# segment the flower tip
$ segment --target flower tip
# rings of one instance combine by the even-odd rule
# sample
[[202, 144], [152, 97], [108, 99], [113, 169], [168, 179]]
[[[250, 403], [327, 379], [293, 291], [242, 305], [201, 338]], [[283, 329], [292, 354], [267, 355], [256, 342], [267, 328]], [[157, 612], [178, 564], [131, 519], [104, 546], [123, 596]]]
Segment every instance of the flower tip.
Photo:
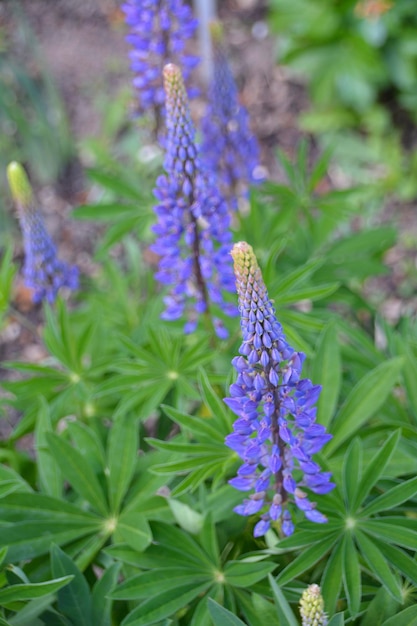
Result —
[[212, 22], [211, 20], [209, 27], [211, 36], [214, 43], [220, 43], [223, 41], [224, 33], [223, 25], [218, 21], [217, 20], [213, 20]]
[[15, 202], [25, 207], [26, 207], [32, 202], [32, 188], [24, 168], [18, 162], [12, 161], [7, 168], [7, 176], [11, 193]]

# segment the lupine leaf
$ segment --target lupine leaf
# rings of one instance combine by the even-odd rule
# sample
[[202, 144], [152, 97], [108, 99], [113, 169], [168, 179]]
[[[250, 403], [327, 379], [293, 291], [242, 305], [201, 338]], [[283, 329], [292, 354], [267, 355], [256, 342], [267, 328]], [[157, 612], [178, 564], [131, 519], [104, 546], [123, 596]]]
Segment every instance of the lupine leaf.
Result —
[[109, 597], [109, 595], [116, 586], [121, 566], [121, 563], [113, 563], [95, 583], [92, 593], [92, 623], [95, 626], [111, 626], [111, 613], [112, 601]]
[[[354, 510], [353, 503], [355, 502], [362, 471], [362, 446], [359, 439], [355, 438], [350, 445], [344, 458], [343, 467], [343, 479], [342, 486], [347, 509], [347, 512], [352, 512]], [[355, 480], [351, 480], [354, 475]]]
[[52, 572], [55, 577], [69, 575], [73, 576], [73, 580], [58, 592], [58, 606], [61, 612], [69, 618], [74, 626], [91, 626], [92, 612], [92, 606], [90, 592], [88, 584], [86, 580], [69, 556], [64, 553], [58, 546], [53, 545], [51, 549], [51, 564]]
[[180, 609], [186, 606], [200, 594], [205, 592], [211, 583], [206, 583], [198, 585], [193, 584], [184, 586], [178, 586], [174, 589], [160, 594], [145, 601], [131, 612], [122, 622], [121, 626], [148, 626], [173, 614]]
[[108, 513], [108, 508], [102, 488], [95, 473], [92, 471], [91, 467], [82, 454], [58, 436], [49, 432], [46, 436], [49, 448], [63, 475], [70, 483], [74, 489], [94, 507], [98, 511], [106, 516]]
[[162, 569], [158, 568], [137, 575], [130, 578], [118, 585], [116, 589], [109, 596], [115, 600], [134, 600], [150, 598], [180, 586], [190, 585], [194, 582], [197, 584], [208, 580], [210, 575], [206, 572], [202, 572], [195, 568], [167, 567]]
[[334, 613], [339, 596], [342, 583], [343, 567], [344, 541], [339, 541], [331, 553], [328, 560], [321, 580], [321, 589], [325, 607], [327, 612], [330, 614]]
[[168, 417], [178, 424], [184, 429], [186, 429], [193, 433], [196, 437], [204, 441], [205, 439], [211, 442], [218, 441], [222, 444], [224, 443], [224, 436], [214, 425], [212, 419], [206, 418], [202, 418], [182, 413], [175, 408], [165, 405], [161, 405], [161, 407]]
[[406, 577], [417, 587], [417, 574], [416, 561], [404, 551], [385, 542], [374, 539], [374, 541], [381, 551], [392, 564]]
[[364, 376], [353, 389], [336, 417], [332, 427], [333, 439], [325, 447], [323, 453], [328, 456], [334, 453], [344, 441], [357, 431], [383, 404], [397, 380], [398, 375], [403, 365], [403, 358], [395, 358], [381, 364]]
[[417, 623], [417, 606], [415, 605], [405, 609], [383, 622], [382, 626], [415, 626]]
[[35, 447], [37, 454], [37, 466], [40, 486], [43, 492], [49, 495], [59, 498], [62, 493], [63, 482], [60, 470], [55, 460], [48, 451], [47, 446], [46, 433], [52, 433], [52, 427], [48, 405], [44, 398], [42, 398], [37, 417], [35, 429]]
[[225, 436], [231, 431], [231, 420], [229, 416], [230, 414], [226, 406], [216, 393], [211, 385], [205, 372], [202, 370], [199, 377], [199, 384], [203, 400], [205, 404], [210, 410], [212, 415], [215, 420], [216, 428]]
[[341, 362], [339, 345], [336, 324], [331, 321], [324, 330], [320, 338], [312, 369], [312, 379], [314, 383], [322, 385], [322, 390], [317, 405], [318, 422], [326, 427], [330, 424], [332, 418], [336, 407], [340, 391], [341, 381]]
[[319, 541], [305, 550], [300, 554], [280, 573], [276, 579], [277, 582], [282, 586], [289, 582], [309, 569], [320, 560], [321, 560], [338, 539], [338, 535], [333, 533], [327, 537]]
[[295, 617], [287, 600], [284, 595], [282, 591], [271, 574], [269, 574], [268, 579], [271, 587], [276, 608], [277, 612], [278, 622], [281, 626], [298, 626], [298, 622]]
[[115, 513], [118, 510], [128, 488], [134, 472], [138, 446], [138, 424], [136, 416], [129, 415], [125, 416], [121, 415], [113, 422], [109, 436], [108, 451], [108, 466], [109, 470], [108, 477], [110, 506]]
[[395, 486], [380, 496], [376, 498], [359, 513], [362, 517], [369, 516], [384, 510], [393, 509], [405, 501], [413, 497], [417, 492], [417, 477], [415, 477], [399, 484]]
[[224, 568], [224, 575], [227, 582], [234, 587], [239, 587], [248, 588], [264, 578], [276, 568], [276, 564], [267, 562], [251, 563], [246, 563], [239, 561], [229, 561]]
[[338, 613], [331, 618], [328, 623], [328, 626], [344, 626], [345, 623], [344, 618], [344, 614], [342, 613]]
[[115, 541], [125, 542], [135, 549], [141, 552], [149, 545], [152, 540], [152, 533], [147, 520], [142, 514], [131, 511], [123, 511], [119, 518], [118, 517], [115, 533]]
[[210, 615], [213, 621], [214, 626], [246, 626], [243, 622], [229, 611], [220, 605], [211, 598], [208, 598], [207, 604]]
[[53, 593], [57, 591], [69, 583], [73, 578], [72, 574], [41, 583], [16, 584], [0, 589], [0, 606], [6, 606], [13, 602], [28, 600], [38, 598]]
[[355, 544], [350, 533], [346, 533], [344, 542], [343, 563], [343, 576], [344, 586], [346, 591], [349, 609], [353, 618], [357, 615], [359, 611], [362, 592], [361, 581], [361, 574], [358, 556]]
[[381, 448], [374, 456], [364, 471], [361, 478], [351, 482], [357, 485], [356, 496], [352, 501], [352, 508], [354, 510], [361, 504], [382, 475], [386, 467], [395, 451], [401, 435], [401, 431], [397, 430], [390, 435]]
[[402, 601], [401, 589], [400, 588], [397, 580], [392, 573], [386, 562], [384, 557], [379, 549], [368, 537], [358, 530], [355, 530], [355, 537], [359, 546], [360, 551], [377, 579], [380, 580], [388, 592], [395, 600]]
[[389, 543], [395, 543], [406, 548], [413, 550], [417, 550], [417, 530], [412, 530], [399, 525], [400, 519], [392, 518], [380, 518], [382, 519], [368, 520], [364, 520], [360, 522], [360, 528], [370, 534], [388, 542]]

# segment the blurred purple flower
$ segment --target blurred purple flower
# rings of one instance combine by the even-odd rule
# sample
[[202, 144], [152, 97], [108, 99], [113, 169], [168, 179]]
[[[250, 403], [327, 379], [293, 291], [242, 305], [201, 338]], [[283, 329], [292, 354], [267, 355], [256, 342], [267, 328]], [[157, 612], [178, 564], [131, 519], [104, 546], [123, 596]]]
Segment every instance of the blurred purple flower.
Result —
[[223, 192], [228, 201], [231, 208], [237, 208], [237, 198], [247, 193], [248, 185], [259, 181], [264, 177], [259, 162], [259, 149], [257, 141], [250, 129], [248, 112], [245, 107], [240, 104], [237, 88], [228, 62], [223, 40], [222, 26], [214, 21], [211, 26], [211, 30], [213, 45], [213, 77], [209, 90], [209, 102], [207, 111], [202, 121], [202, 153], [206, 164], [217, 176]]
[[[165, 299], [164, 319], [175, 320], [186, 314], [188, 321], [185, 327], [186, 333], [195, 330], [199, 316], [204, 313], [211, 315], [212, 304], [218, 306], [228, 315], [237, 315], [237, 308], [224, 300], [223, 292], [234, 292], [234, 277], [229, 253], [231, 248], [230, 218], [224, 201], [211, 178], [202, 168], [195, 142], [195, 131], [190, 114], [187, 97], [180, 69], [172, 63], [164, 68], [164, 81], [166, 93], [166, 123], [167, 127], [165, 167], [166, 174], [158, 178], [154, 194], [158, 201], [155, 210], [158, 220], [153, 229], [158, 238], [151, 248], [160, 256], [159, 268], [156, 277], [160, 282], [170, 287], [170, 293]], [[226, 332], [220, 320], [213, 317], [214, 328], [219, 337], [224, 338]]]
[[78, 289], [78, 269], [74, 266], [70, 266], [57, 258], [57, 251], [55, 245], [47, 231], [40, 211], [35, 207], [31, 187], [24, 170], [18, 163], [13, 162], [8, 167], [7, 172], [12, 195], [17, 207], [19, 219], [22, 231], [25, 254], [23, 273], [25, 284], [33, 290], [33, 301], [37, 303], [43, 300], [50, 302], [55, 301], [59, 288], [64, 287], [72, 289]]
[[175, 62], [181, 67], [186, 81], [199, 60], [186, 52], [186, 42], [194, 35], [197, 25], [197, 20], [193, 18], [191, 8], [181, 0], [127, 0], [121, 7], [125, 14], [125, 20], [130, 29], [130, 34], [126, 37], [132, 48], [130, 53], [131, 67], [136, 76], [133, 81], [133, 85], [137, 90], [142, 110], [154, 109], [158, 118], [163, 110], [165, 98], [162, 77], [163, 67], [170, 62]]
[[320, 467], [312, 458], [331, 438], [322, 425], [316, 423], [316, 404], [321, 389], [309, 380], [300, 378], [305, 355], [294, 351], [287, 342], [277, 319], [252, 248], [245, 241], [234, 245], [232, 252], [241, 319], [243, 342], [240, 347], [240, 356], [234, 358], [232, 363], [238, 374], [236, 382], [230, 386], [230, 396], [224, 401], [238, 417], [234, 424], [234, 432], [226, 437], [226, 445], [236, 452], [244, 461], [236, 477], [228, 482], [238, 490], [254, 492], [234, 511], [242, 515], [261, 513], [261, 520], [255, 525], [254, 536], [260, 536], [266, 533], [271, 523], [280, 520], [283, 535], [291, 535], [295, 527], [286, 503], [293, 502], [312, 522], [323, 523], [328, 520], [316, 508], [305, 489], [318, 494], [325, 494], [334, 488], [330, 472], [322, 472]]

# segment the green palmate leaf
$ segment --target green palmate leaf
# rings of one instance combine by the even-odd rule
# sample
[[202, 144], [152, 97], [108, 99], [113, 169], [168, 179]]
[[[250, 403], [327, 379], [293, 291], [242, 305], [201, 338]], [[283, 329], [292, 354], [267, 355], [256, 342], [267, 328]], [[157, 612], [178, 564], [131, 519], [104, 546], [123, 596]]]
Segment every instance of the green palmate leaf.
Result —
[[355, 537], [361, 552], [365, 560], [368, 564], [375, 577], [380, 581], [391, 596], [400, 603], [402, 600], [401, 590], [397, 580], [389, 568], [383, 555], [374, 542], [370, 540], [367, 536], [358, 530], [355, 530]]
[[215, 420], [215, 428], [221, 431], [222, 434], [227, 435], [230, 431], [231, 425], [230, 414], [226, 406], [216, 393], [211, 385], [205, 372], [201, 369], [199, 379], [199, 384], [203, 400], [205, 404], [210, 410], [212, 415]]
[[360, 528], [369, 534], [386, 541], [389, 543], [395, 543], [406, 548], [413, 550], [417, 550], [417, 523], [416, 526], [416, 530], [413, 530], [400, 525], [403, 518], [385, 518], [373, 520], [364, 520], [360, 522]]
[[206, 583], [198, 585], [193, 584], [182, 586], [178, 586], [173, 590], [168, 591], [151, 598], [132, 611], [123, 621], [121, 626], [148, 626], [173, 614], [180, 609], [186, 606], [193, 600], [202, 593], [206, 592], [211, 583]]
[[75, 219], [84, 220], [104, 221], [113, 220], [119, 220], [131, 216], [137, 219], [137, 212], [138, 208], [136, 204], [134, 205], [124, 204], [120, 203], [109, 203], [81, 205], [77, 207], [72, 211], [72, 215]]
[[417, 606], [411, 606], [398, 613], [390, 618], [383, 622], [382, 626], [417, 626]]
[[224, 574], [227, 583], [235, 587], [239, 587], [248, 588], [264, 578], [276, 568], [276, 564], [267, 562], [247, 563], [240, 561], [230, 561], [225, 565]]
[[182, 413], [176, 409], [163, 404], [161, 407], [168, 417], [181, 426], [182, 429], [190, 430], [200, 441], [208, 441], [210, 442], [217, 441], [222, 444], [224, 443], [224, 435], [212, 424], [213, 420], [210, 418], [202, 418]]
[[42, 597], [34, 600], [29, 601], [26, 605], [19, 609], [19, 611], [13, 617], [9, 618], [10, 626], [33, 626], [34, 624], [38, 625], [37, 617], [43, 613], [55, 601], [55, 597], [52, 593], [51, 595]]
[[86, 580], [69, 556], [62, 551], [58, 546], [53, 545], [51, 549], [51, 566], [53, 575], [57, 577], [62, 576], [71, 575], [74, 579], [58, 592], [58, 607], [61, 612], [70, 619], [73, 626], [91, 626], [92, 622], [92, 606], [90, 593], [88, 584]]
[[[361, 504], [382, 475], [391, 458], [395, 451], [401, 435], [401, 431], [398, 430], [390, 435], [382, 447], [372, 459], [366, 468], [360, 480], [350, 481], [358, 486], [355, 496], [352, 500], [352, 509], [355, 510]], [[351, 471], [354, 472], [353, 466]], [[356, 475], [352, 473], [351, 476]]]
[[0, 501], [0, 519], [5, 522], [25, 522], [29, 519], [35, 522], [61, 522], [64, 524], [84, 526], [89, 529], [96, 530], [100, 528], [102, 524], [102, 520], [97, 516], [83, 510], [68, 502], [45, 495], [30, 493], [19, 493], [17, 494], [12, 494]]
[[111, 626], [111, 613], [112, 601], [109, 596], [113, 589], [116, 587], [119, 574], [121, 567], [121, 563], [114, 563], [108, 568], [94, 586], [92, 593], [92, 624], [95, 626]]
[[203, 516], [188, 505], [169, 497], [168, 503], [171, 510], [176, 521], [181, 528], [187, 532], [193, 534], [197, 534], [201, 531], [203, 524]]
[[393, 599], [391, 595], [387, 593], [384, 587], [380, 587], [377, 591], [372, 599], [369, 603], [366, 611], [361, 621], [361, 626], [374, 626], [377, 624], [381, 624], [389, 617], [395, 614], [399, 609], [399, 602]]
[[343, 580], [348, 602], [350, 612], [353, 618], [358, 614], [360, 608], [361, 594], [361, 575], [358, 555], [356, 549], [356, 547], [351, 534], [347, 533], [344, 539], [343, 564]]
[[126, 493], [134, 473], [138, 446], [138, 423], [136, 417], [120, 415], [113, 423], [109, 436], [108, 453], [108, 464], [109, 472], [108, 477], [110, 506], [115, 513], [118, 510]]
[[328, 623], [328, 626], [344, 626], [345, 623], [344, 618], [344, 614], [342, 613], [338, 613], [331, 618]]
[[31, 521], [27, 522], [17, 522], [12, 525], [2, 526], [0, 534], [0, 545], [4, 545], [8, 546], [8, 558], [12, 561], [18, 561], [24, 559], [29, 559], [48, 552], [52, 541], [63, 545], [92, 533], [97, 532], [97, 528], [90, 526], [72, 522], [39, 520], [35, 521]]
[[280, 298], [310, 278], [323, 263], [323, 260], [319, 259], [314, 259], [297, 268], [282, 278], [277, 279], [276, 287], [271, 286], [270, 290], [276, 299], [277, 305], [280, 305]]
[[[356, 498], [359, 483], [362, 471], [362, 448], [361, 441], [356, 437], [352, 442], [345, 456], [343, 464], [343, 480], [342, 485], [347, 511], [351, 513], [354, 509], [353, 504]], [[354, 475], [355, 480], [351, 480]]]
[[278, 301], [280, 306], [288, 305], [299, 302], [303, 300], [319, 300], [327, 297], [333, 293], [338, 289], [340, 284], [335, 282], [311, 287], [306, 287], [293, 291], [289, 291], [284, 295], [280, 295]]
[[415, 419], [417, 419], [417, 387], [415, 383], [417, 379], [417, 360], [409, 346], [406, 343], [399, 335], [395, 335], [395, 342], [399, 353], [403, 355], [405, 359], [403, 374], [404, 383], [410, 407]]
[[6, 557], [8, 548], [6, 546], [2, 548], [0, 548], [0, 566], [2, 565]]
[[94, 169], [90, 168], [87, 173], [89, 178], [103, 187], [123, 197], [125, 197], [135, 201], [143, 200], [143, 194], [140, 189], [135, 187], [128, 181], [120, 175], [116, 175], [108, 174], [98, 169]]
[[319, 541], [305, 550], [292, 561], [278, 576], [276, 580], [281, 586], [292, 580], [309, 569], [325, 556], [338, 539], [338, 533], [331, 533], [326, 538]]
[[0, 617], [0, 626], [12, 626], [11, 622], [9, 622], [4, 619]]
[[105, 516], [108, 514], [108, 506], [101, 486], [96, 475], [88, 462], [79, 451], [74, 448], [57, 435], [49, 433], [46, 436], [49, 448], [63, 475], [71, 484], [75, 491], [88, 502], [98, 511]]
[[55, 460], [51, 455], [48, 450], [46, 437], [47, 433], [52, 433], [52, 425], [48, 405], [44, 398], [42, 398], [37, 417], [35, 429], [35, 447], [37, 455], [37, 464], [40, 486], [42, 491], [47, 494], [59, 498], [62, 493], [62, 488], [63, 482], [60, 470]]
[[329, 614], [333, 614], [335, 610], [336, 604], [339, 597], [342, 581], [343, 567], [344, 545], [344, 541], [339, 541], [335, 548], [332, 551], [326, 565], [321, 582], [321, 589], [326, 610]]
[[417, 587], [417, 571], [415, 559], [399, 548], [373, 538], [374, 543], [378, 546], [381, 551], [391, 563], [393, 565], [407, 578]]
[[2, 589], [0, 589], [0, 606], [6, 606], [13, 602], [29, 600], [41, 597], [53, 593], [57, 591], [69, 583], [73, 578], [72, 574], [41, 583], [16, 584]]
[[272, 591], [274, 599], [277, 612], [278, 622], [281, 626], [298, 626], [298, 623], [292, 611], [290, 606], [281, 589], [277, 584], [273, 577], [269, 574], [268, 578]]
[[368, 419], [382, 406], [396, 382], [403, 365], [403, 358], [395, 358], [381, 364], [364, 376], [351, 392], [338, 414], [331, 429], [334, 436], [324, 449], [324, 454], [329, 456], [337, 450], [341, 444], [365, 424]]
[[5, 480], [0, 483], [0, 498], [2, 498], [8, 496], [8, 495], [17, 491], [21, 488], [21, 482], [13, 479], [9, 480]]
[[361, 511], [361, 517], [369, 516], [384, 510], [393, 509], [404, 502], [415, 496], [417, 492], [417, 476], [396, 486], [387, 491], [387, 492], [376, 498], [367, 506]]
[[131, 511], [122, 513], [116, 522], [115, 540], [118, 542], [125, 542], [139, 552], [144, 550], [149, 545], [152, 540], [152, 533], [147, 520], [143, 515]]
[[191, 583], [201, 584], [205, 581], [213, 580], [207, 572], [202, 572], [195, 568], [167, 567], [162, 569], [158, 568], [140, 574], [132, 577], [119, 585], [110, 596], [113, 600], [136, 600], [149, 598], [178, 587], [193, 584]]
[[172, 550], [174, 550], [180, 555], [198, 564], [201, 569], [202, 564], [212, 572], [213, 567], [213, 563], [206, 553], [202, 550], [198, 543], [189, 535], [183, 531], [170, 525], [156, 522], [152, 526], [155, 541]]
[[341, 381], [341, 361], [339, 343], [337, 333], [337, 328], [335, 322], [330, 322], [323, 332], [320, 338], [312, 370], [312, 379], [315, 384], [322, 384], [322, 389], [318, 403], [318, 422], [327, 427], [332, 419], [337, 403], [340, 391]]
[[213, 514], [209, 512], [205, 515], [202, 528], [199, 534], [199, 542], [202, 547], [209, 556], [216, 568], [220, 568], [220, 552], [215, 523], [213, 521]]
[[214, 626], [245, 626], [244, 622], [243, 622], [229, 611], [220, 605], [211, 598], [209, 598], [207, 602], [208, 609], [211, 617], [213, 621]]
[[106, 456], [102, 444], [95, 431], [91, 428], [79, 421], [77, 421], [68, 423], [67, 430], [74, 446], [88, 462], [94, 473], [100, 474], [106, 466]]

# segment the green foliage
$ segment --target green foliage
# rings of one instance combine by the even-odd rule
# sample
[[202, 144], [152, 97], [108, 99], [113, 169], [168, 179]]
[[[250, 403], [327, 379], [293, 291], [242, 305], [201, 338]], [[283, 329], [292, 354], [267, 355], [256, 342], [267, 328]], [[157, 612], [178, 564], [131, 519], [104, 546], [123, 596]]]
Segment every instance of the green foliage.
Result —
[[[234, 219], [234, 241], [247, 240], [254, 248], [289, 343], [306, 353], [305, 374], [323, 387], [318, 406], [318, 419], [334, 436], [321, 452], [320, 464], [334, 475], [335, 491], [316, 498], [328, 524], [314, 524], [295, 511], [296, 531], [285, 539], [276, 523], [263, 539], [252, 537], [256, 516], [245, 519], [232, 512], [243, 496], [227, 483], [237, 470], [238, 457], [223, 443], [235, 419], [222, 400], [233, 377], [230, 361], [238, 353], [240, 338], [238, 319], [224, 320], [231, 338], [219, 343], [208, 328], [185, 336], [181, 322], [165, 323], [159, 319], [164, 295], [154, 281], [155, 260], [150, 252], [154, 177], [159, 173], [160, 152], [149, 161], [132, 158], [132, 165], [116, 161], [103, 138], [88, 143], [95, 164], [87, 173], [99, 199], [74, 209], [75, 219], [98, 221], [103, 231], [94, 251], [95, 275], [85, 279], [73, 305], [62, 299], [44, 308], [41, 333], [47, 357], [37, 363], [3, 362], [9, 376], [2, 384], [0, 402], [4, 415], [20, 413], [9, 439], [0, 443], [0, 624], [20, 626], [254, 626], [300, 624], [298, 604], [302, 591], [313, 582], [321, 585], [330, 626], [410, 624], [416, 619], [417, 487], [417, 328], [414, 320], [401, 320], [394, 329], [381, 319], [364, 288], [368, 279], [387, 275], [384, 256], [398, 239], [394, 226], [381, 226], [368, 209], [381, 192], [368, 182], [343, 190], [325, 189], [331, 154], [328, 150], [312, 165], [307, 143], [302, 141], [293, 164], [282, 152], [277, 153], [288, 183], [268, 182], [251, 191], [250, 210]], [[353, 123], [377, 103], [380, 92], [393, 79], [382, 61], [390, 41], [392, 59], [413, 57], [411, 39], [403, 51], [395, 32], [402, 30], [408, 4], [401, 2], [382, 18], [390, 38], [378, 46], [365, 35], [351, 3], [294, 1], [289, 7], [276, 0], [271, 5], [272, 24], [287, 31], [286, 59], [311, 72], [313, 98], [327, 110], [337, 98], [333, 120]], [[0, 270], [0, 319], [5, 326], [10, 318], [14, 270], [11, 249], [4, 253]], [[108, 133], [115, 135], [125, 112], [119, 101], [108, 108]], [[406, 79], [399, 77], [404, 94], [408, 88]], [[383, 334], [384, 341], [376, 340], [375, 327]]]

